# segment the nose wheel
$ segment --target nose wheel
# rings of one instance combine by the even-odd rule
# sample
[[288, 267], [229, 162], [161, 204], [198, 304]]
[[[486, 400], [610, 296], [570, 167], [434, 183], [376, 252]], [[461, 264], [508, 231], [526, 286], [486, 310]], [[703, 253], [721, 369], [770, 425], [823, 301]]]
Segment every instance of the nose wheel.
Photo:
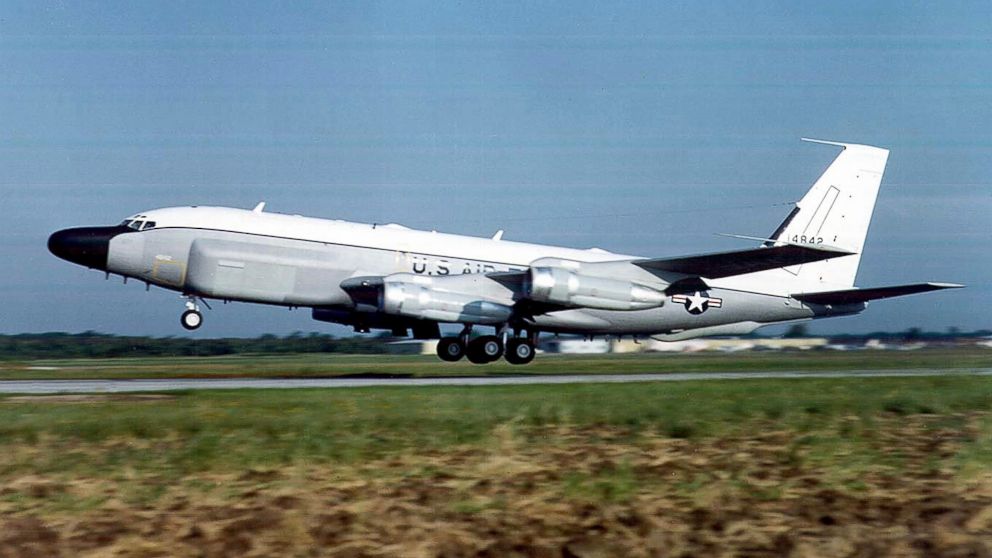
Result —
[[186, 305], [187, 310], [183, 312], [180, 318], [180, 322], [183, 328], [190, 331], [198, 329], [202, 325], [203, 319], [202, 313], [200, 312], [199, 307], [196, 303], [195, 299], [191, 298], [187, 300]]
[[193, 310], [186, 310], [181, 316], [181, 325], [188, 330], [194, 330], [199, 328], [203, 320], [202, 315], [199, 311]]

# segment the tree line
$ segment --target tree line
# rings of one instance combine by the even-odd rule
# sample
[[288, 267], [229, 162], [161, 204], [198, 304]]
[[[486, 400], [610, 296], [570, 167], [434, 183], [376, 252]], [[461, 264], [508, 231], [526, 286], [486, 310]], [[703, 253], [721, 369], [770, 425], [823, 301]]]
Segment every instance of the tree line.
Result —
[[232, 338], [196, 339], [176, 337], [119, 336], [88, 331], [83, 333], [53, 333], [0, 335], [0, 359], [89, 358], [174, 356], [211, 356], [249, 354], [330, 353], [363, 354], [379, 354], [418, 351], [419, 347], [408, 345], [391, 345], [388, 337], [352, 337], [338, 338], [331, 335], [315, 333], [304, 334], [299, 332], [283, 337], [269, 334], [254, 338]]
[[[348, 354], [407, 354], [419, 352], [420, 348], [417, 343], [393, 344], [394, 339], [387, 334], [361, 337], [337, 337], [327, 334], [298, 332], [282, 337], [270, 334], [254, 338], [230, 338], [196, 339], [180, 337], [121, 336], [89, 331], [75, 334], [61, 332], [0, 335], [0, 359], [95, 358], [175, 356], [211, 356], [253, 354], [331, 353]], [[901, 332], [875, 332], [867, 334], [827, 335], [833, 342], [856, 342], [874, 338], [884, 341], [916, 341], [939, 342], [992, 336], [992, 331], [984, 330], [963, 332], [953, 327], [944, 332], [931, 332], [911, 328]], [[805, 337], [810, 334], [804, 324], [799, 324], [785, 332], [784, 337]]]

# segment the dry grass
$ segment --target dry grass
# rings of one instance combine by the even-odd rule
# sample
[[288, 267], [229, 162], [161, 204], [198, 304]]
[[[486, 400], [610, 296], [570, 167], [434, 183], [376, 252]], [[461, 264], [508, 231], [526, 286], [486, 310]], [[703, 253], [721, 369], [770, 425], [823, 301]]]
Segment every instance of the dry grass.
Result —
[[406, 452], [362, 464], [340, 465], [299, 463], [281, 468], [190, 474], [177, 483], [151, 476], [108, 478], [29, 475], [8, 481], [0, 492], [0, 556], [712, 556], [745, 554], [750, 556], [987, 555], [992, 537], [992, 471], [964, 473], [954, 465], [954, 456], [984, 431], [987, 414], [960, 417], [964, 429], [943, 429], [935, 417], [881, 417], [876, 423], [881, 451], [899, 451], [901, 463], [868, 465], [839, 459], [824, 469], [812, 443], [792, 431], [768, 429], [750, 436], [694, 440], [675, 439], [652, 433], [633, 438], [613, 428], [547, 427], [521, 434], [512, 424], [498, 426], [483, 446], [457, 446], [445, 451]]
[[0, 558], [11, 556], [864, 556], [892, 555], [985, 556], [992, 551], [992, 388], [985, 378], [929, 378], [708, 382], [703, 383], [322, 391], [187, 393], [164, 399], [20, 400], [0, 404]]

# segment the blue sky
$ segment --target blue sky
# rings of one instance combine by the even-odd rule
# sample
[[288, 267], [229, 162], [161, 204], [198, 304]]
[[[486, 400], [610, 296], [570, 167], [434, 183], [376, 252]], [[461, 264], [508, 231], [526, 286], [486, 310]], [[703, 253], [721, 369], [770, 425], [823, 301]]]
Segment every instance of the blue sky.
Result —
[[[987, 255], [992, 237], [992, 3], [822, 2], [314, 3], [197, 2], [49, 3], [8, 1], [0, 5], [0, 228], [6, 268], [0, 279], [4, 307], [0, 333], [53, 330], [179, 335], [177, 294], [113, 280], [56, 259], [45, 251], [45, 238], [55, 229], [82, 224], [111, 224], [138, 210], [173, 205], [229, 205], [247, 208], [264, 199], [272, 211], [423, 227], [482, 236], [503, 227], [508, 239], [662, 256], [738, 248], [748, 243], [714, 236], [721, 232], [767, 236], [835, 155], [833, 148], [800, 143], [801, 136], [875, 144], [892, 150], [857, 283], [868, 286], [936, 279], [969, 284], [966, 290], [878, 302], [862, 316], [815, 323], [818, 332], [992, 327], [992, 260]], [[338, 330], [310, 321], [308, 312], [235, 304], [208, 312], [200, 337]]]

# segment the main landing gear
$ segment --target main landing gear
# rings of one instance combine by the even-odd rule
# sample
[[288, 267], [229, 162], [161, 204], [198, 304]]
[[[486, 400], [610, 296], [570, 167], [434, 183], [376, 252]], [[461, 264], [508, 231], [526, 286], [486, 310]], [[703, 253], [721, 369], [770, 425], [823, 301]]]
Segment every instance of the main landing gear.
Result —
[[534, 358], [536, 353], [534, 343], [528, 338], [515, 337], [509, 339], [506, 347], [505, 358], [510, 364], [521, 365], [531, 362]]
[[503, 354], [503, 346], [498, 337], [494, 336], [481, 336], [470, 341], [467, 346], [466, 355], [469, 361], [475, 364], [484, 364], [498, 360]]
[[482, 336], [469, 340], [471, 328], [467, 327], [458, 337], [443, 337], [437, 344], [437, 354], [442, 360], [453, 362], [465, 357], [474, 364], [486, 364], [497, 360], [504, 356], [508, 363], [520, 365], [526, 364], [532, 361], [535, 355], [535, 349], [536, 333], [523, 337], [516, 336], [508, 339], [504, 347], [502, 340], [503, 335], [490, 335]]
[[188, 309], [181, 314], [180, 321], [182, 327], [190, 331], [198, 329], [202, 324], [203, 318], [195, 297], [187, 297], [186, 308]]

